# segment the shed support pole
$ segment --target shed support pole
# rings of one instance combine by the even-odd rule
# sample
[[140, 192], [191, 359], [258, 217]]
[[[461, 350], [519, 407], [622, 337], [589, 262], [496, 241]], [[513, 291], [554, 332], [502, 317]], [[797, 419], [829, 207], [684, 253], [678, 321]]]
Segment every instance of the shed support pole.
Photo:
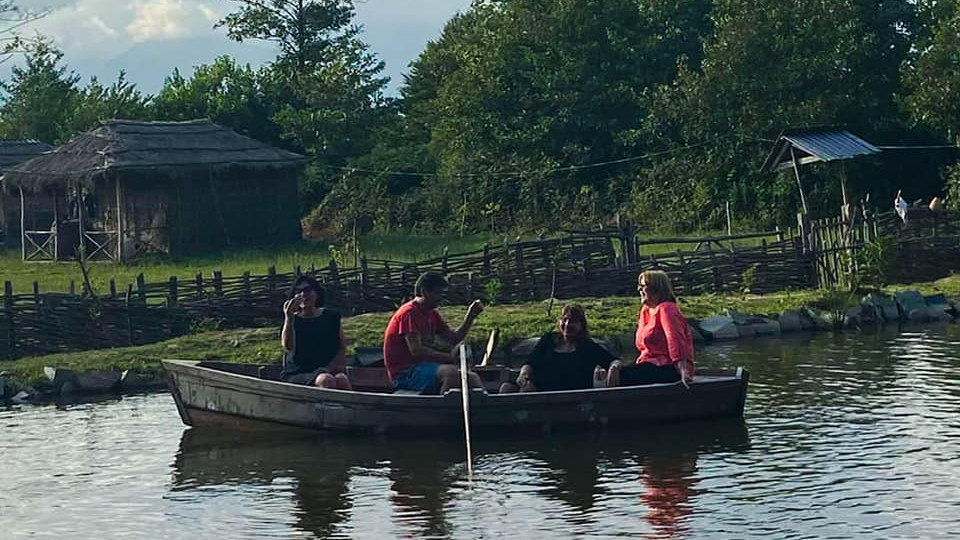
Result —
[[790, 150], [792, 161], [793, 168], [798, 187], [802, 205], [803, 212], [806, 216], [808, 214], [808, 210], [802, 185], [801, 181], [798, 161], [796, 156], [795, 149], [791, 146]]

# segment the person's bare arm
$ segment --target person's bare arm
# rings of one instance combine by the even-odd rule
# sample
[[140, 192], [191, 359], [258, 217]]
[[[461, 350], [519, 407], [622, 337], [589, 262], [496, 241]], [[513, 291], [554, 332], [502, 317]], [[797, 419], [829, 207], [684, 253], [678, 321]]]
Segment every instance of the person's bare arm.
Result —
[[484, 307], [482, 301], [478, 300], [474, 300], [469, 306], [463, 321], [455, 330], [450, 330], [439, 335], [452, 346], [457, 344], [463, 341], [477, 316], [483, 311]]
[[403, 336], [412, 355], [416, 358], [422, 360], [440, 363], [456, 363], [453, 355], [449, 352], [445, 352], [434, 349], [427, 346], [422, 343], [421, 335], [417, 333], [408, 333]]
[[283, 303], [283, 310], [284, 318], [281, 333], [281, 343], [285, 352], [293, 352], [295, 345], [294, 318], [299, 305], [297, 299], [290, 299]]

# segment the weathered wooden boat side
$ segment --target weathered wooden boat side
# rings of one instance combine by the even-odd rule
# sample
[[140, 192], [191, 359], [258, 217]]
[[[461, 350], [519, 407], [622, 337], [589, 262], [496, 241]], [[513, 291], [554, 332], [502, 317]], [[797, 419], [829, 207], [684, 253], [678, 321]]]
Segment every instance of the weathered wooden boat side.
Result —
[[[320, 430], [382, 433], [455, 432], [463, 428], [461, 396], [457, 390], [442, 396], [432, 396], [324, 389], [292, 384], [258, 377], [258, 366], [231, 367], [227, 364], [163, 360], [172, 392], [183, 422], [189, 425], [224, 424], [238, 427], [256, 425], [285, 425]], [[476, 431], [503, 430], [540, 430], [577, 426], [630, 424], [702, 418], [742, 416], [749, 375], [744, 369], [725, 371], [701, 371], [690, 390], [679, 384], [519, 394], [490, 394], [475, 390], [471, 396], [471, 424]], [[351, 373], [352, 378], [368, 381], [383, 377], [382, 370], [366, 368]], [[484, 374], [490, 385], [510, 374], [489, 370]]]

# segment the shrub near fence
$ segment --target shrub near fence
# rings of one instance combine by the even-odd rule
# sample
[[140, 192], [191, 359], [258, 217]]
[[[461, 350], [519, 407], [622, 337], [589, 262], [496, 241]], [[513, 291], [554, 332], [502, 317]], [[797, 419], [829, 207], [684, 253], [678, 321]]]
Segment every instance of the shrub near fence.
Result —
[[[339, 269], [334, 262], [324, 268], [306, 270], [327, 287], [328, 304], [349, 315], [394, 309], [412, 294], [413, 285], [420, 273], [429, 270], [444, 272], [450, 279], [449, 301], [462, 304], [496, 290], [495, 303], [513, 303], [545, 299], [635, 294], [637, 274], [642, 270], [657, 268], [669, 271], [679, 294], [731, 291], [767, 292], [811, 285], [810, 259], [798, 251], [792, 240], [748, 248], [706, 249], [642, 257], [626, 264], [614, 251], [608, 236], [574, 235], [562, 238], [515, 243], [413, 263], [379, 260], [363, 260], [359, 268]], [[40, 293], [36, 284], [30, 294], [17, 294], [7, 282], [0, 312], [0, 357], [11, 358], [60, 352], [152, 343], [187, 333], [195, 326], [224, 328], [278, 326], [281, 320], [280, 306], [300, 268], [281, 274], [271, 267], [266, 274], [225, 277], [216, 271], [209, 279], [199, 274], [193, 279], [146, 284], [140, 275], [135, 286], [118, 292], [112, 283], [106, 295]], [[487, 285], [496, 279], [496, 288]]]

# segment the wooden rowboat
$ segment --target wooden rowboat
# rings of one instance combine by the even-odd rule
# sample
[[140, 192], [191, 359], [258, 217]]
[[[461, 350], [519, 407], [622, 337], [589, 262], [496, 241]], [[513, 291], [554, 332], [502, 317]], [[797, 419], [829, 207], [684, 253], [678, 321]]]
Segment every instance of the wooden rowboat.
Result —
[[[163, 360], [170, 387], [183, 423], [193, 426], [214, 425], [240, 428], [278, 426], [282, 425], [328, 431], [400, 434], [461, 434], [463, 423], [462, 400], [458, 390], [439, 396], [391, 393], [392, 388], [382, 368], [349, 368], [349, 375], [357, 390], [349, 391], [318, 388], [292, 384], [276, 380], [279, 367], [195, 361]], [[516, 372], [505, 368], [476, 368], [490, 393], [476, 390], [471, 394], [470, 419], [474, 432], [496, 432], [516, 430], [538, 432], [553, 429], [616, 426], [722, 417], [742, 417], [749, 375], [745, 369], [699, 371], [689, 390], [679, 383], [626, 387], [517, 394], [492, 394], [501, 382], [512, 379]]]

